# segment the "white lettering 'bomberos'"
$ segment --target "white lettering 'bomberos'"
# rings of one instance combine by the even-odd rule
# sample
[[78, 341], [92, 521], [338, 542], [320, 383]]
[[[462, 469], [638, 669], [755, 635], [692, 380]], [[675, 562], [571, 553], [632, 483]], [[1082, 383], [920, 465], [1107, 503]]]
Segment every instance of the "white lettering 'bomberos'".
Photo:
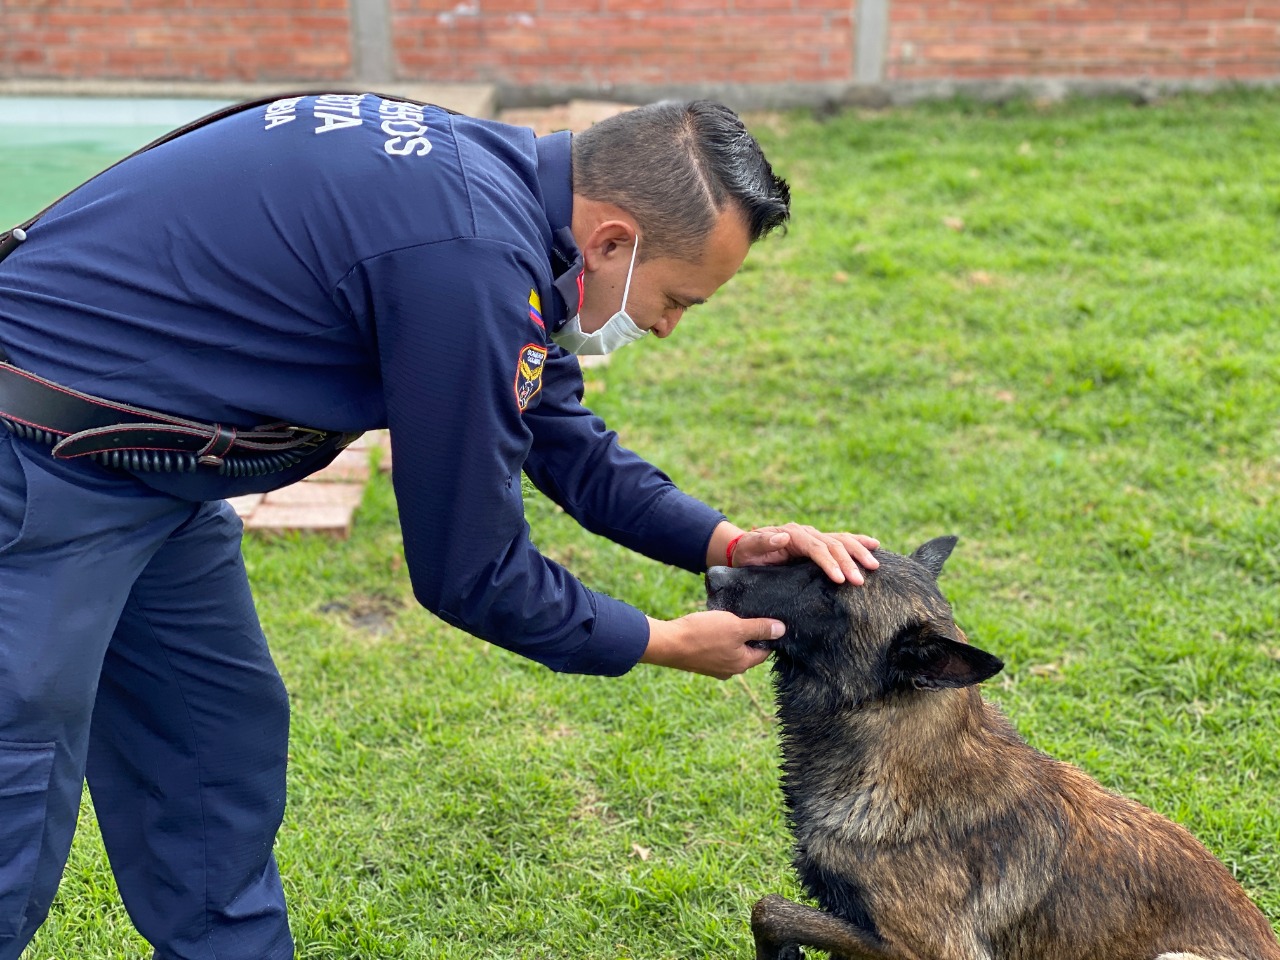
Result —
[[323, 123], [315, 128], [314, 133], [319, 134], [335, 130], [361, 126], [362, 122], [360, 115], [360, 103], [365, 94], [327, 94], [316, 97], [313, 109], [314, 118]]
[[424, 156], [430, 152], [432, 145], [425, 135], [428, 129], [423, 117], [423, 109], [420, 105], [390, 100], [383, 100], [379, 109], [382, 131], [390, 137], [384, 142], [384, 149], [388, 154], [400, 156]]
[[266, 123], [265, 130], [269, 130], [277, 126], [290, 122], [296, 118], [295, 109], [302, 96], [275, 101], [267, 106], [264, 115]]

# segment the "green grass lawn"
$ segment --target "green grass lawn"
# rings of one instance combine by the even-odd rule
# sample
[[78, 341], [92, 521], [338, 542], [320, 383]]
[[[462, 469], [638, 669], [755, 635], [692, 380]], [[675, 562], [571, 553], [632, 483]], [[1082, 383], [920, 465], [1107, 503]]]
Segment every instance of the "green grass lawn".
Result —
[[[997, 106], [951, 103], [817, 120], [803, 114], [756, 116], [752, 124], [795, 193], [793, 229], [758, 245], [740, 276], [666, 341], [638, 344], [589, 377], [589, 401], [632, 446], [743, 525], [796, 520], [872, 534], [900, 553], [939, 533], [961, 536], [941, 583], [972, 641], [1006, 659], [1006, 670], [985, 688], [1033, 743], [1186, 825], [1233, 870], [1273, 921], [1280, 921], [1280, 237], [1280, 94], [1243, 92], [1136, 107], [1119, 101]], [[797, 895], [780, 803], [767, 669], [727, 683], [642, 666], [620, 680], [558, 676], [450, 629], [413, 605], [388, 482], [371, 484], [352, 540], [251, 540], [245, 547], [261, 613], [294, 702], [290, 805], [278, 848], [301, 958], [748, 958], [750, 903], [769, 892]], [[146, 954], [117, 899], [88, 805], [58, 902], [30, 958], [135, 958]], [[588, 536], [534, 494], [527, 510], [539, 545], [594, 586], [666, 618], [701, 607], [701, 582]], [[46, 196], [20, 197], [3, 165], [42, 167], [20, 148], [0, 157], [0, 220], [17, 220]], [[82, 173], [112, 158], [85, 145]]]

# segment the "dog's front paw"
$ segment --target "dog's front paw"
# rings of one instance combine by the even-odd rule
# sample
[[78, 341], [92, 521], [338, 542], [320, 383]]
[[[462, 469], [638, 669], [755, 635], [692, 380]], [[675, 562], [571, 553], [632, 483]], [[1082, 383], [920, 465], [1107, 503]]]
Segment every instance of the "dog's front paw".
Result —
[[798, 944], [785, 944], [779, 950], [777, 954], [777, 960], [804, 960], [804, 952]]

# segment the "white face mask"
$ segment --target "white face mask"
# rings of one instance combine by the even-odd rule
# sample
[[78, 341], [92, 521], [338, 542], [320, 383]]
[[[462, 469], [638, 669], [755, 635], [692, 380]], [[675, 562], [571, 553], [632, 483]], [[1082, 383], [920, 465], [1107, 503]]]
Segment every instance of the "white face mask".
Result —
[[550, 334], [551, 339], [560, 347], [575, 355], [604, 355], [644, 337], [647, 332], [637, 327], [626, 312], [626, 304], [638, 247], [637, 235], [625, 284], [621, 308], [596, 332], [588, 334], [581, 331], [580, 316], [576, 315], [570, 319], [557, 331]]

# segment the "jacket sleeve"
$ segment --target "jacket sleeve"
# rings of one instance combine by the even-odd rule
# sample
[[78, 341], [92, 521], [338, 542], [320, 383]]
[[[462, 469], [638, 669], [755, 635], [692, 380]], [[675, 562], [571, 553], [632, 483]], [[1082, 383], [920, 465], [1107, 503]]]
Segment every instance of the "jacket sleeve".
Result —
[[455, 240], [398, 250], [364, 261], [339, 286], [345, 301], [373, 318], [395, 464], [393, 475], [408, 568], [417, 600], [446, 622], [558, 671], [618, 675], [637, 663], [648, 641], [648, 624], [638, 609], [587, 589], [564, 568], [542, 556], [532, 544], [524, 515], [519, 477], [531, 440], [517, 400], [519, 359], [527, 346], [542, 347], [544, 333], [529, 317], [529, 297], [534, 275], [518, 248], [488, 240]]
[[706, 570], [706, 552], [714, 529], [726, 516], [680, 490], [665, 473], [618, 443], [618, 436], [583, 405], [583, 382], [577, 358], [553, 346], [547, 361], [541, 403], [524, 418], [533, 436], [533, 445], [524, 467], [533, 484], [587, 529], [652, 558], [696, 573]]

